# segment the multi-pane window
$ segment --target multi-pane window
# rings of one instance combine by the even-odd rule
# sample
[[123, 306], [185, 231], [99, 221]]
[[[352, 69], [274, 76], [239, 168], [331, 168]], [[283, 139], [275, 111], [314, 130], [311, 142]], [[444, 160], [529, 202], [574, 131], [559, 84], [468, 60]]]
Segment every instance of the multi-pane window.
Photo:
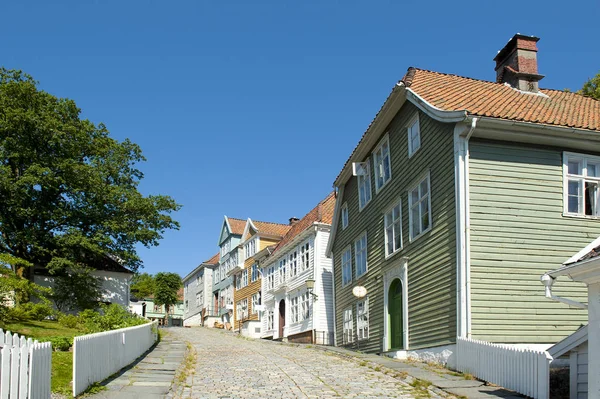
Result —
[[260, 276], [259, 270], [258, 267], [258, 263], [257, 265], [256, 263], [252, 265], [251, 274], [251, 282], [254, 282], [258, 280]]
[[228, 253], [230, 252], [231, 248], [231, 239], [227, 239], [221, 246], [221, 257], [223, 257]]
[[241, 276], [241, 283], [242, 287], [246, 287], [248, 284], [248, 270], [246, 269], [242, 271]]
[[261, 304], [261, 293], [259, 290], [259, 292], [252, 295], [252, 313], [254, 314], [258, 313], [258, 311], [256, 307]]
[[357, 278], [361, 276], [366, 273], [367, 269], [367, 234], [365, 231], [355, 242], [355, 256], [356, 268], [355, 270]]
[[345, 203], [342, 205], [341, 212], [341, 221], [342, 229], [344, 229], [348, 226], [349, 222], [348, 208], [347, 203]]
[[354, 341], [353, 320], [353, 315], [352, 308], [348, 308], [344, 310], [343, 317], [343, 343], [350, 343]]
[[162, 313], [162, 305], [157, 305], [155, 304], [153, 308], [154, 313]]
[[196, 296], [196, 304], [197, 306], [201, 305], [201, 297], [200, 293], [197, 293]]
[[294, 277], [298, 274], [297, 255], [297, 250], [295, 250], [290, 253], [289, 258], [289, 263], [290, 277]]
[[409, 200], [409, 226], [411, 240], [428, 230], [431, 226], [431, 206], [430, 183], [429, 173], [411, 189], [408, 194]]
[[220, 281], [220, 267], [216, 267], [214, 273], [214, 281], [216, 282]]
[[267, 314], [267, 330], [274, 330], [274, 312], [273, 310], [269, 310]]
[[401, 203], [400, 201], [391, 207], [384, 215], [385, 248], [386, 256], [391, 255], [402, 247], [401, 218]]
[[364, 163], [364, 169], [362, 169], [362, 174], [358, 175], [358, 182], [359, 204], [359, 209], [364, 208], [371, 199], [371, 183], [369, 162], [368, 161]]
[[279, 261], [279, 283], [281, 284], [285, 283], [287, 276], [287, 258], [285, 257]]
[[300, 296], [300, 300], [299, 319], [300, 321], [309, 319], [310, 315], [309, 298], [309, 294], [310, 293], [306, 292]]
[[248, 314], [248, 300], [247, 298], [237, 302], [236, 307], [237, 320], [243, 320], [247, 318]]
[[256, 254], [257, 248], [257, 240], [259, 240], [255, 237], [246, 243], [244, 247], [245, 251], [245, 257], [248, 258]]
[[229, 259], [230, 262], [228, 271], [229, 270], [231, 270], [231, 268], [236, 267], [238, 264], [238, 253], [236, 249], [236, 251], [232, 253]]
[[376, 193], [391, 179], [391, 170], [390, 155], [389, 140], [387, 134], [385, 137], [374, 151], [373, 154], [373, 160], [375, 177], [375, 181]]
[[342, 285], [344, 286], [348, 284], [352, 281], [352, 263], [351, 248], [350, 246], [342, 253]]
[[299, 272], [301, 272], [310, 268], [310, 243], [311, 242], [307, 241], [301, 245], [300, 248], [300, 261]]
[[413, 155], [420, 147], [421, 143], [420, 136], [420, 128], [418, 114], [409, 124], [407, 129], [408, 133], [408, 151], [409, 157]]
[[220, 271], [219, 270], [220, 275], [220, 279], [223, 280], [226, 278], [226, 274], [227, 270], [226, 271], [226, 266], [225, 264], [221, 264], [219, 267]]
[[241, 273], [240, 273], [235, 276], [236, 288], [236, 290], [240, 290], [242, 288], [242, 284]]
[[272, 266], [267, 269], [267, 288], [269, 289], [273, 289], [275, 285], [275, 266]]
[[368, 339], [369, 335], [369, 318], [368, 299], [366, 298], [358, 302], [357, 303], [357, 332], [358, 340]]
[[600, 157], [595, 157], [578, 154], [564, 153], [565, 185], [565, 212], [569, 214], [585, 216], [600, 216], [600, 191], [598, 187], [600, 183]]
[[290, 318], [292, 323], [298, 322], [298, 300], [299, 299], [297, 296], [290, 299], [290, 309], [291, 313]]

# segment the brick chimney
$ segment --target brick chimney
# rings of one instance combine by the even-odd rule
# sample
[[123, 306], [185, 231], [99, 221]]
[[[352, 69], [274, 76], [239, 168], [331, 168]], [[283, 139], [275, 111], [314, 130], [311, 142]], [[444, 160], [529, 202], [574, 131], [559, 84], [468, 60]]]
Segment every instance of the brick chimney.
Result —
[[300, 220], [296, 217], [292, 217], [290, 218], [289, 219], [289, 225], [292, 226], [298, 222]]
[[494, 59], [496, 63], [497, 83], [507, 83], [514, 88], [524, 91], [535, 93], [539, 91], [539, 87], [538, 83], [544, 76], [538, 74], [537, 57], [537, 47], [538, 37], [521, 35], [517, 33], [508, 42], [498, 53]]

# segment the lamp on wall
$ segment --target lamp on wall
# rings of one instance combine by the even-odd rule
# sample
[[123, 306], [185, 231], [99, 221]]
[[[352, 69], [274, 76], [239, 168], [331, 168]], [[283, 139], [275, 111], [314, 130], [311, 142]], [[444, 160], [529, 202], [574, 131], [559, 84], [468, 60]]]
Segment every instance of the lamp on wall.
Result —
[[315, 302], [318, 298], [318, 295], [317, 295], [313, 293], [315, 282], [315, 280], [311, 278], [312, 279], [308, 279], [305, 281], [307, 290], [308, 292], [312, 297]]

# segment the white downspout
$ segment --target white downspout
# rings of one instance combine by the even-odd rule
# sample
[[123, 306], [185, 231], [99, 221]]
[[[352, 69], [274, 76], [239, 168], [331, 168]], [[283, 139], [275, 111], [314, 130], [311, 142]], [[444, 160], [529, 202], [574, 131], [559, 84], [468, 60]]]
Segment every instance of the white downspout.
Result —
[[471, 120], [471, 126], [464, 142], [465, 148], [465, 212], [466, 221], [465, 230], [466, 263], [465, 272], [465, 283], [466, 309], [466, 333], [467, 339], [471, 337], [472, 326], [471, 323], [471, 279], [470, 268], [471, 264], [470, 257], [470, 177], [469, 170], [470, 156], [469, 141], [476, 127], [479, 118], [475, 117]]
[[554, 278], [547, 274], [543, 274], [541, 278], [542, 283], [545, 285], [545, 297], [552, 300], [566, 304], [570, 306], [582, 309], [587, 309], [588, 307], [587, 305], [580, 302], [565, 298], [553, 295], [552, 290], [552, 286], [555, 280]]

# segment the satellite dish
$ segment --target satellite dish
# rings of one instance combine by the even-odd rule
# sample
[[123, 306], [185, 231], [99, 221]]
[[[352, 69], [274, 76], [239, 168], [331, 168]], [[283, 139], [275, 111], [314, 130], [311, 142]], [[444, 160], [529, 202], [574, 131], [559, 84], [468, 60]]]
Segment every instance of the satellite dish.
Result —
[[358, 298], [364, 298], [367, 294], [367, 289], [363, 286], [355, 286], [352, 291], [353, 295]]

